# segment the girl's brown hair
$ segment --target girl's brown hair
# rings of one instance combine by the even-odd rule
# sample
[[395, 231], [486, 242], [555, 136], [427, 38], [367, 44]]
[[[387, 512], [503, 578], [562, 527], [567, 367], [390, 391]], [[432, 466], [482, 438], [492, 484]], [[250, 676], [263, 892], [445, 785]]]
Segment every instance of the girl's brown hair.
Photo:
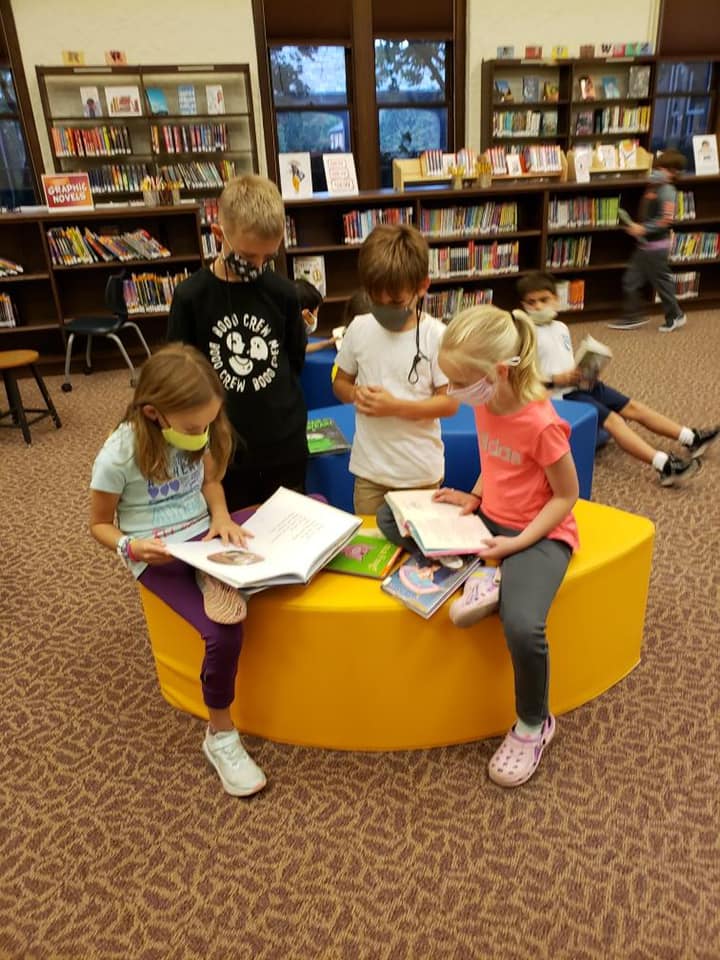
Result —
[[[209, 427], [209, 451], [215, 464], [218, 479], [224, 475], [234, 447], [234, 434], [224, 409], [225, 394], [219, 378], [206, 358], [192, 346], [174, 342], [158, 350], [142, 366], [133, 398], [126, 411], [123, 421], [133, 427], [135, 439], [135, 457], [140, 472], [155, 484], [169, 480], [168, 445], [163, 437], [160, 424], [148, 418], [143, 411], [144, 405], [151, 405], [163, 415], [176, 413], [206, 404], [215, 398], [223, 402], [219, 414]], [[192, 460], [202, 459], [205, 451], [184, 454]]]
[[516, 356], [520, 358], [518, 364], [508, 366], [508, 381], [516, 397], [524, 403], [545, 398], [547, 394], [536, 365], [536, 336], [533, 322], [520, 310], [512, 314], [492, 306], [478, 306], [462, 311], [449, 323], [442, 340], [438, 358], [439, 365], [451, 382], [463, 385], [474, 383], [493, 372], [495, 365], [503, 363]]

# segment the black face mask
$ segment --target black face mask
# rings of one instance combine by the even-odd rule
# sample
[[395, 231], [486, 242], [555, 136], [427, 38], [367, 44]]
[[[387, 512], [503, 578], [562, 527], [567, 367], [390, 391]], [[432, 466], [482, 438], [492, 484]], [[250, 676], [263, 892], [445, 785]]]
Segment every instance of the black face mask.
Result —
[[272, 258], [266, 260], [258, 267], [253, 264], [233, 251], [223, 256], [223, 258], [226, 270], [230, 270], [238, 279], [244, 282], [251, 282], [256, 280], [271, 266]]

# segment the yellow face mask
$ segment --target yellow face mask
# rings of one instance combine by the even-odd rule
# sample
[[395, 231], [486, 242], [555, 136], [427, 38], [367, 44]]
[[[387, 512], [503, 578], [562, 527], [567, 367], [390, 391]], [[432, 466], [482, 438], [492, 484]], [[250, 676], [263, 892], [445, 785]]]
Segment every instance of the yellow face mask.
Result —
[[209, 426], [202, 434], [189, 434], [183, 433], [171, 427], [162, 428], [162, 435], [166, 442], [176, 448], [188, 452], [197, 452], [202, 450], [207, 446], [209, 439]]

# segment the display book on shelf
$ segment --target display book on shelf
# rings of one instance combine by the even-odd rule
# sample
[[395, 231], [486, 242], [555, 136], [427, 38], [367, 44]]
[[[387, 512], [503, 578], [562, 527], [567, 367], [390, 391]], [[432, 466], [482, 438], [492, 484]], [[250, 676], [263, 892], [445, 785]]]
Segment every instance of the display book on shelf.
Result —
[[35, 67], [55, 171], [88, 170], [95, 195], [140, 194], [143, 177], [156, 174], [179, 183], [187, 196], [217, 193], [232, 175], [258, 171], [257, 147], [249, 66], [245, 64], [94, 67]]
[[[124, 271], [126, 300], [129, 312], [146, 324], [144, 333], [156, 341], [165, 334], [165, 314], [175, 285], [201, 264], [198, 206], [192, 202], [178, 206], [147, 208], [141, 205], [113, 204], [82, 212], [48, 212], [43, 206], [0, 216], [0, 257], [23, 268], [4, 277], [0, 261], [0, 293], [11, 297], [15, 325], [0, 327], [0, 344], [3, 349], [37, 348], [45, 362], [57, 360], [64, 350], [62, 330], [65, 321], [77, 316], [105, 314], [104, 288], [109, 274]], [[135, 244], [138, 254], [144, 251], [144, 255], [130, 258]]]
[[[617, 226], [617, 207], [622, 204], [635, 214], [646, 183], [646, 171], [618, 171], [604, 176], [593, 176], [588, 183], [565, 182], [561, 178], [494, 181], [488, 189], [471, 186], [459, 191], [438, 185], [419, 191], [364, 191], [354, 198], [317, 198], [287, 202], [288, 238], [295, 244], [285, 248], [288, 274], [292, 277], [293, 257], [312, 255], [322, 246], [329, 300], [321, 313], [322, 333], [339, 323], [337, 315], [355, 289], [358, 242], [345, 243], [343, 227], [349, 217], [356, 224], [365, 223], [368, 231], [391, 210], [397, 219], [402, 209], [404, 218], [426, 232], [431, 248], [464, 244], [471, 239], [477, 244], [519, 240], [519, 271], [505, 274], [434, 277], [424, 305], [437, 317], [448, 319], [460, 308], [489, 300], [504, 308], [516, 307], [515, 280], [524, 271], [546, 269], [547, 241], [554, 233], [601, 232], [596, 239], [600, 256], [586, 268], [569, 266], [557, 275], [558, 293], [571, 311], [596, 311], [611, 317], [621, 308], [621, 288], [618, 275], [630, 254], [633, 242], [623, 235], [623, 250], [619, 255], [612, 250]], [[691, 218], [693, 209], [707, 233], [717, 230], [720, 224], [716, 198], [720, 177], [683, 177], [678, 184], [679, 208], [676, 233], [684, 232], [682, 220]], [[714, 303], [720, 299], [720, 264], [715, 259], [695, 260], [692, 267], [702, 273], [697, 304]], [[552, 221], [553, 204], [576, 202], [578, 209]], [[686, 296], [692, 293], [692, 278], [686, 278]], [[506, 220], [501, 229], [498, 221], [504, 208]], [[682, 263], [681, 269], [688, 273], [692, 266]], [[516, 203], [517, 220], [509, 211]], [[360, 215], [372, 212], [366, 223]]]

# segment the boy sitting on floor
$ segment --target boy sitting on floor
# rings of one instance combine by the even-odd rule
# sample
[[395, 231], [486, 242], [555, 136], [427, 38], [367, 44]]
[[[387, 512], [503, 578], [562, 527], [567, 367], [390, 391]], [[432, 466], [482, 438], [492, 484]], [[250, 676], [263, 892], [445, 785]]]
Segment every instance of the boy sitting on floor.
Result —
[[[692, 429], [675, 422], [644, 404], [621, 393], [598, 379], [592, 384], [583, 384], [583, 373], [575, 364], [571, 337], [567, 325], [556, 319], [559, 305], [554, 279], [548, 273], [534, 272], [518, 280], [517, 290], [523, 308], [536, 325], [538, 364], [541, 375], [554, 396], [566, 400], [590, 403], [597, 409], [599, 427], [603, 427], [625, 452], [654, 467], [658, 474], [662, 486], [678, 485], [694, 476], [700, 468], [700, 457], [720, 431], [720, 426], [709, 429]], [[690, 458], [684, 459], [654, 448], [631, 429], [626, 421], [635, 421], [656, 434], [676, 441], [686, 448]]]

